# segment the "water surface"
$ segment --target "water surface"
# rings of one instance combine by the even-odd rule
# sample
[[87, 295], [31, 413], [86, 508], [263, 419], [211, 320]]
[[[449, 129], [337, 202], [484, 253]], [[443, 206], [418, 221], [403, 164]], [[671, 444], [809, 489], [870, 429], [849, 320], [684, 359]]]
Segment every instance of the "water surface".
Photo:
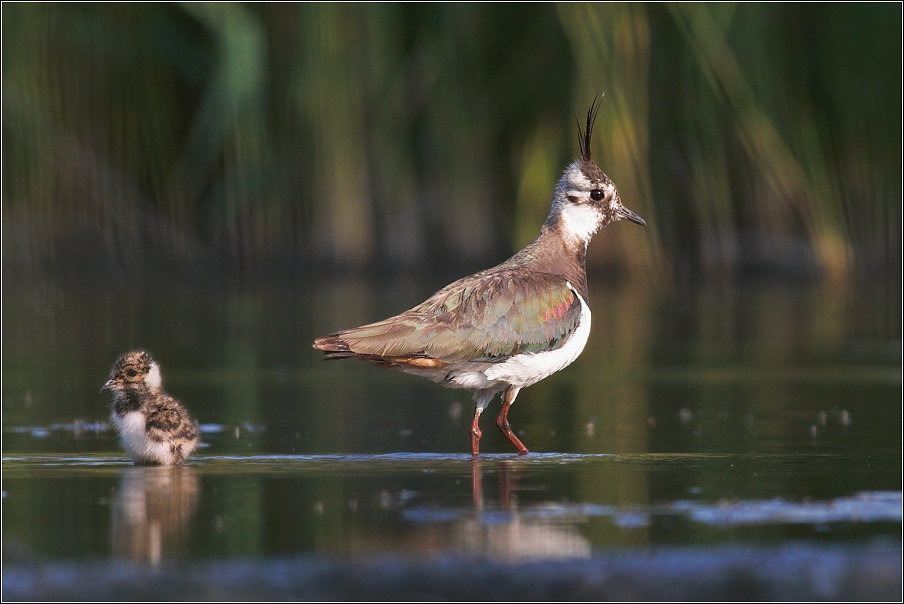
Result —
[[[488, 557], [504, 561], [572, 559], [640, 547], [795, 543], [868, 544], [901, 542], [901, 345], [890, 332], [886, 299], [810, 288], [763, 287], [742, 292], [703, 292], [684, 301], [662, 299], [648, 291], [590, 283], [594, 325], [587, 348], [573, 366], [522, 392], [510, 415], [514, 429], [533, 452], [520, 458], [491, 424], [498, 402], [485, 415], [481, 458], [468, 455], [469, 395], [357, 362], [322, 362], [309, 345], [315, 336], [398, 312], [428, 294], [430, 285], [402, 282], [375, 286], [343, 280], [290, 288], [132, 290], [38, 286], [4, 292], [3, 405], [3, 552], [7, 561], [131, 560], [154, 565], [170, 560], [259, 559], [288, 555], [366, 559], [391, 555], [420, 560], [447, 555]], [[181, 468], [136, 468], [124, 457], [107, 422], [109, 398], [98, 393], [116, 356], [134, 347], [150, 349], [162, 365], [165, 389], [183, 401], [201, 424], [204, 446]]]

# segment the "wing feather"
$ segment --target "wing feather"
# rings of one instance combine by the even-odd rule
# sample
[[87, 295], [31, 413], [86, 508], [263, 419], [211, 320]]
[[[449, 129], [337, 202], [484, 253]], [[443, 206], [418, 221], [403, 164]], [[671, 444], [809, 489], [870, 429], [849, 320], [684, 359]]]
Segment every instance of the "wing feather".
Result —
[[432, 359], [446, 363], [461, 361], [501, 361], [517, 354], [542, 352], [559, 348], [577, 327], [581, 314], [581, 301], [561, 275], [533, 274], [526, 278], [517, 271], [505, 270], [490, 274], [480, 274], [457, 281], [442, 289], [421, 304], [399, 315], [371, 324], [335, 333], [316, 340], [314, 347], [327, 352], [328, 359], [354, 356], [391, 358], [396, 362], [400, 359]]

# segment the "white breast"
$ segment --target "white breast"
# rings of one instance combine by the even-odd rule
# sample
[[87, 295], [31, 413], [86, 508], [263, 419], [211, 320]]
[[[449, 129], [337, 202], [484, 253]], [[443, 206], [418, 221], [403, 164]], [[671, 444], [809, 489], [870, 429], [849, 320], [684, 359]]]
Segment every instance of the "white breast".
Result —
[[147, 433], [145, 415], [137, 411], [132, 411], [122, 416], [112, 413], [111, 420], [120, 434], [122, 444], [129, 457], [137, 463], [150, 462], [169, 464], [173, 463], [173, 456], [168, 443], [150, 440]]
[[555, 350], [536, 353], [519, 354], [499, 363], [473, 362], [456, 364], [446, 371], [444, 378], [436, 379], [440, 376], [430, 376], [436, 381], [443, 381], [447, 386], [480, 390], [494, 389], [498, 391], [507, 386], [526, 387], [536, 383], [571, 364], [581, 353], [585, 346], [589, 336], [591, 324], [591, 313], [589, 307], [577, 291], [568, 283], [568, 287], [575, 293], [581, 305], [581, 313], [577, 327], [562, 347]]

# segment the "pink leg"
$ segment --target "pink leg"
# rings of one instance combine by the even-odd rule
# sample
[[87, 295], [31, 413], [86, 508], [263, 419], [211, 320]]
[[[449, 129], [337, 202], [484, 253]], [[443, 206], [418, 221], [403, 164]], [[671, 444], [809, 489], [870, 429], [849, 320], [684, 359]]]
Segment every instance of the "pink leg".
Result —
[[496, 420], [496, 425], [502, 432], [518, 450], [519, 454], [526, 455], [529, 451], [511, 430], [507, 417], [509, 409], [513, 403], [520, 389], [515, 387], [507, 387], [503, 394], [503, 402], [502, 409]]
[[471, 427], [471, 440], [472, 456], [479, 456], [479, 443], [482, 433], [478, 424], [480, 415], [484, 409], [477, 405]]

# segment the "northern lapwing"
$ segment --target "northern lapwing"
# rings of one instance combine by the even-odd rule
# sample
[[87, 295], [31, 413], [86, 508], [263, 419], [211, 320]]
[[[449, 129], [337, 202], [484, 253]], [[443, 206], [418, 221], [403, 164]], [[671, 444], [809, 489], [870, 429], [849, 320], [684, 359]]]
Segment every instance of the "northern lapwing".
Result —
[[111, 420], [120, 435], [123, 447], [134, 463], [141, 465], [164, 465], [181, 464], [199, 443], [199, 432], [185, 408], [176, 400], [161, 390], [162, 381], [159, 364], [145, 351], [132, 351], [117, 360], [112, 369], [109, 379], [101, 389], [114, 392]]
[[313, 347], [326, 353], [326, 359], [354, 358], [426, 378], [447, 387], [472, 390], [475, 409], [470, 431], [472, 455], [479, 455], [479, 417], [496, 394], [502, 392], [502, 408], [495, 423], [522, 455], [530, 452], [511, 430], [507, 415], [520, 390], [534, 384], [574, 362], [587, 343], [591, 322], [585, 264], [587, 246], [594, 234], [612, 222], [623, 219], [645, 226], [644, 220], [623, 206], [615, 186], [591, 158], [591, 136], [599, 105], [595, 99], [588, 111], [585, 130], [577, 122], [581, 157], [569, 165], [556, 186], [551, 210], [536, 239], [503, 263], [454, 282], [410, 310], [378, 322], [316, 338]]

